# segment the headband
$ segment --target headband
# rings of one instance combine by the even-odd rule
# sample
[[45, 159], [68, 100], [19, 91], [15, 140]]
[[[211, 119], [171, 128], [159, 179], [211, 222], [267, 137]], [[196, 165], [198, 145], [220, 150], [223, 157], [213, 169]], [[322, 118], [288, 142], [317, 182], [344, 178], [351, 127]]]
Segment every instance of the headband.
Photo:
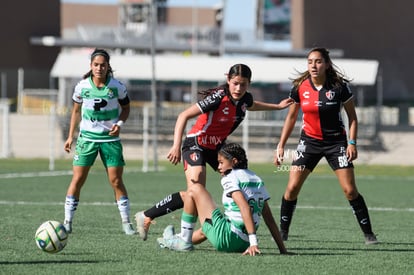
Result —
[[102, 50], [96, 50], [92, 53], [91, 58], [92, 59], [97, 56], [99, 55], [103, 56], [109, 63], [110, 58], [108, 53], [106, 51]]

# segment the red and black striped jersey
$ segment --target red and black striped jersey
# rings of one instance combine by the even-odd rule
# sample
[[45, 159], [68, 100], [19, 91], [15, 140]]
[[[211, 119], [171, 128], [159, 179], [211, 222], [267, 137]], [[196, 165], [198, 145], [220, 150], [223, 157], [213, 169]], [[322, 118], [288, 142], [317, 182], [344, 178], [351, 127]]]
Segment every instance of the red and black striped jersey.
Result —
[[290, 93], [290, 97], [295, 100], [295, 104], [300, 104], [303, 115], [303, 119], [302, 130], [306, 135], [319, 140], [337, 139], [341, 135], [346, 136], [346, 132], [341, 115], [341, 109], [344, 103], [351, 99], [353, 95], [347, 83], [343, 83], [340, 87], [323, 87], [319, 90], [315, 87], [310, 78], [308, 78], [300, 84], [298, 89], [293, 88]]
[[199, 145], [210, 149], [216, 149], [219, 144], [223, 143], [226, 139], [239, 125], [243, 120], [246, 114], [247, 108], [253, 106], [253, 98], [251, 94], [247, 92], [245, 94], [239, 101], [233, 101], [225, 90], [221, 89], [214, 92], [198, 102], [196, 102], [202, 113], [198, 117], [195, 123], [189, 132], [187, 133], [187, 137], [197, 137], [197, 141]]

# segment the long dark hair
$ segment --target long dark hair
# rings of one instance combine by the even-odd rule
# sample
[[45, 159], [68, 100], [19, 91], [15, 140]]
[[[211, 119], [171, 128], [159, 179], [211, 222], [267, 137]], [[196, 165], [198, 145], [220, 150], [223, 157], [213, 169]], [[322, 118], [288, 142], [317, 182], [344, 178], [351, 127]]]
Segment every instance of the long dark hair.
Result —
[[[229, 80], [237, 76], [243, 77], [248, 79], [249, 83], [251, 82], [252, 72], [250, 68], [247, 65], [238, 63], [230, 67], [229, 71], [227, 74], [227, 79]], [[199, 94], [204, 98], [209, 95], [219, 90], [224, 90], [227, 94], [229, 89], [228, 86], [227, 82], [217, 87], [208, 89], [203, 91], [200, 91]]]
[[[108, 77], [112, 77], [113, 75], [113, 71], [109, 62], [110, 61], [110, 57], [107, 51], [103, 49], [100, 49], [96, 48], [91, 55], [90, 59], [91, 63], [96, 56], [103, 56], [105, 60], [108, 64], [108, 69], [106, 77], [108, 80]], [[85, 79], [91, 76], [92, 76], [92, 70], [89, 70], [85, 75], [84, 73], [83, 79]]]
[[[320, 47], [315, 47], [310, 50], [307, 55], [308, 56], [313, 52], [319, 52], [324, 60], [329, 66], [326, 72], [326, 84], [329, 87], [339, 87], [345, 83], [343, 82], [350, 82], [334, 63], [332, 61], [330, 57], [329, 52], [326, 48]], [[291, 79], [294, 87], [298, 87], [303, 81], [310, 77], [309, 70], [305, 70], [307, 71], [300, 73], [299, 71], [299, 76], [295, 79]]]
[[248, 167], [248, 162], [245, 150], [239, 144], [235, 143], [229, 143], [222, 146], [218, 153], [228, 160], [232, 160], [234, 158], [238, 159], [237, 160], [237, 164], [232, 167], [235, 169], [247, 169]]

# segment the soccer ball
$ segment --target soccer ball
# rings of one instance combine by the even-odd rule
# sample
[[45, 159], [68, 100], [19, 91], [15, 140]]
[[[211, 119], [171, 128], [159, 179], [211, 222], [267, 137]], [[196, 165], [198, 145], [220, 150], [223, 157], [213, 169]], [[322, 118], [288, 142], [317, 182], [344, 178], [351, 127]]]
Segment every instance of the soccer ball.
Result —
[[42, 251], [50, 253], [56, 253], [62, 250], [66, 246], [68, 238], [68, 234], [65, 228], [61, 222], [49, 220], [40, 225], [35, 234], [35, 240], [37, 245]]

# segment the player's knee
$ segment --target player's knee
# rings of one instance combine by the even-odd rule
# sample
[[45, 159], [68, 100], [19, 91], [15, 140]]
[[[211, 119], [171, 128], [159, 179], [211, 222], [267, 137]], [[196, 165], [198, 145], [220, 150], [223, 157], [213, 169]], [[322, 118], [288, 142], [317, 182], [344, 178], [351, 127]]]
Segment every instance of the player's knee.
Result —
[[122, 179], [118, 178], [114, 178], [116, 179], [111, 180], [111, 186], [115, 189], [123, 188], [124, 186]]
[[186, 193], [186, 196], [189, 196], [194, 198], [199, 192], [200, 194], [200, 189], [203, 188], [204, 188], [204, 186], [200, 184], [195, 184], [191, 185], [188, 189]]
[[353, 200], [357, 198], [359, 194], [357, 190], [353, 189], [346, 189], [348, 190], [344, 190], [344, 194], [348, 201], [349, 200]]
[[187, 193], [186, 191], [180, 191], [179, 194], [181, 198], [182, 201], [184, 201], [186, 197]]
[[298, 195], [300, 190], [300, 186], [298, 186], [288, 185], [285, 191], [285, 192], [284, 196], [286, 200], [294, 200], [296, 199]]

